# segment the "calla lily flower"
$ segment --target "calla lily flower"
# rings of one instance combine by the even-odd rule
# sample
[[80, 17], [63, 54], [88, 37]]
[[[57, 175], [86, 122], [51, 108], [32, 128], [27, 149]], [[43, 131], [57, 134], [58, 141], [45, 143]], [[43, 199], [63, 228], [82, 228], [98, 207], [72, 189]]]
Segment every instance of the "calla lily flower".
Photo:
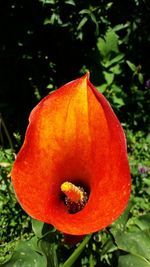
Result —
[[89, 80], [88, 73], [82, 77], [64, 85], [59, 89], [45, 97], [32, 111], [29, 118], [29, 123], [22, 148], [18, 154], [13, 166], [12, 173], [12, 181], [17, 198], [23, 209], [32, 217], [43, 222], [51, 224], [57, 229], [64, 233], [72, 235], [84, 235], [95, 232], [104, 228], [109, 225], [121, 215], [125, 208], [128, 202], [130, 193], [131, 183], [129, 167], [127, 156], [125, 136], [121, 125], [113, 111], [110, 105], [102, 94], [98, 92]]

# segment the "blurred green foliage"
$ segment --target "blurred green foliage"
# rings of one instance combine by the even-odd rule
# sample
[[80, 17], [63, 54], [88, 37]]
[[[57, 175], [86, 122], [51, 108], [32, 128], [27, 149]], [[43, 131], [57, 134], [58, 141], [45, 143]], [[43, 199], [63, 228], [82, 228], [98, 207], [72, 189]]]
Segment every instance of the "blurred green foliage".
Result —
[[15, 152], [20, 148], [28, 121], [29, 112], [41, 98], [65, 83], [80, 76], [89, 70], [92, 82], [108, 99], [120, 120], [126, 132], [130, 165], [133, 183], [131, 201], [126, 211], [114, 224], [103, 231], [93, 234], [88, 243], [81, 243], [84, 250], [73, 266], [91, 267], [96, 266], [131, 267], [129, 266], [146, 267], [150, 266], [150, 210], [149, 206], [150, 194], [150, 164], [149, 160], [150, 142], [150, 71], [150, 22], [149, 18], [150, 10], [150, 0], [126, 0], [121, 1], [99, 0], [76, 1], [72, 0], [11, 0], [0, 3], [0, 32], [1, 36], [0, 43], [0, 230], [0, 266], [39, 266], [46, 267], [49, 261], [50, 266], [58, 266], [57, 255], [61, 266], [78, 246], [68, 246], [63, 244], [61, 234], [51, 227], [30, 219], [22, 210], [17, 201], [11, 184], [10, 173], [15, 156]]
[[31, 0], [12, 0], [3, 2], [0, 9], [0, 31], [1, 35], [0, 46], [0, 110], [4, 117], [8, 122], [11, 133], [18, 130], [24, 133], [28, 117], [30, 111], [37, 102], [50, 91], [55, 89], [67, 82], [78, 77], [88, 69], [91, 75], [91, 80], [108, 98], [122, 121], [129, 124], [135, 130], [144, 129], [148, 132], [150, 123], [148, 115], [150, 111], [150, 89], [145, 86], [150, 77], [149, 68], [150, 70], [150, 23], [149, 19], [150, 7], [149, 0], [129, 0], [120, 2], [107, 0], [93, 1], [89, 0], [85, 1], [61, 0]]

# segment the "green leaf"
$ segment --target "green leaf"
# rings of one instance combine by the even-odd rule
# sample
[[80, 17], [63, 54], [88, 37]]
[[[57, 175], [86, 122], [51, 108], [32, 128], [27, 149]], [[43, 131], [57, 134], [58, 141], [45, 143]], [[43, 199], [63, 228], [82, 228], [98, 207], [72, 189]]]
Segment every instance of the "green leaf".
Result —
[[109, 86], [113, 81], [114, 79], [114, 74], [109, 72], [104, 71], [103, 73], [106, 81]]
[[25, 244], [33, 250], [37, 252], [42, 253], [42, 252], [39, 246], [38, 245], [38, 238], [35, 236], [33, 236], [30, 240], [26, 241], [23, 241], [27, 243]]
[[95, 24], [96, 28], [96, 33], [98, 36], [99, 32], [99, 26], [96, 18], [94, 14], [91, 12], [90, 17], [94, 24]]
[[142, 230], [150, 229], [150, 213], [147, 214], [142, 216], [140, 216], [140, 217], [135, 219], [134, 223]]
[[127, 60], [126, 62], [131, 70], [134, 72], [138, 71], [137, 70], [136, 66], [134, 64]]
[[114, 243], [114, 242], [111, 237], [109, 238], [107, 238], [106, 242], [102, 248], [101, 255], [105, 255], [104, 254], [112, 252], [116, 250], [117, 248], [117, 247]]
[[97, 46], [99, 50], [103, 57], [106, 57], [108, 53], [106, 44], [104, 39], [100, 37], [101, 38], [98, 38]]
[[101, 93], [103, 93], [106, 89], [108, 85], [105, 83], [99, 86], [96, 86], [97, 90]]
[[75, 6], [77, 4], [72, 0], [66, 0], [65, 3], [71, 5]]
[[139, 232], [134, 232], [130, 233], [130, 232], [125, 233], [121, 232], [114, 236], [118, 248], [122, 250], [130, 253], [134, 255], [138, 255], [143, 257], [146, 259], [150, 260], [150, 238], [142, 231], [137, 231]]
[[113, 2], [108, 2], [106, 5], [106, 10], [110, 9], [113, 4]]
[[91, 13], [92, 12], [88, 9], [84, 9], [80, 11], [79, 14], [86, 14], [90, 15]]
[[31, 246], [30, 242], [26, 241], [20, 241], [12, 257], [9, 261], [2, 265], [4, 267], [42, 267], [47, 267], [47, 260], [45, 256], [39, 253], [38, 253], [31, 248]]
[[125, 104], [122, 98], [119, 98], [115, 96], [111, 98], [113, 98], [113, 103], [117, 105], [119, 107], [121, 107]]
[[118, 45], [118, 37], [116, 33], [111, 29], [109, 29], [106, 33], [104, 39], [100, 37], [101, 38], [98, 38], [97, 46], [100, 52], [104, 58], [108, 57], [108, 55], [112, 52], [118, 53], [119, 52]]
[[147, 184], [145, 185], [150, 186], [150, 179], [148, 178], [144, 178], [144, 184]]
[[34, 219], [32, 219], [31, 223], [32, 221], [32, 228], [34, 232], [37, 237], [41, 237], [42, 235], [42, 231], [44, 224], [44, 223]]
[[87, 17], [83, 17], [79, 24], [77, 28], [77, 30], [80, 30], [85, 24], [88, 20], [88, 18]]
[[138, 73], [138, 78], [140, 83], [143, 84], [144, 82], [143, 74], [142, 73]]
[[116, 75], [118, 75], [122, 73], [122, 71], [120, 65], [121, 64], [117, 64], [111, 67], [110, 68], [109, 70]]
[[129, 202], [127, 207], [123, 213], [113, 224], [111, 228], [111, 232], [115, 237], [115, 234], [117, 234], [118, 229], [120, 233], [120, 229], [122, 231], [124, 231], [127, 223], [130, 217], [130, 211], [133, 205], [133, 202], [131, 201]]
[[109, 51], [113, 51], [117, 53], [119, 52], [118, 47], [118, 37], [116, 33], [111, 29], [109, 29], [106, 34], [105, 38], [107, 46], [107, 50]]
[[46, 18], [44, 21], [44, 25], [51, 24], [52, 22], [51, 18]]
[[47, 262], [48, 262], [47, 267], [58, 267], [57, 254], [56, 255], [57, 245], [55, 243], [51, 244], [50, 243], [50, 242], [44, 240], [40, 240], [40, 247], [42, 251], [44, 254], [45, 256], [46, 254]]
[[120, 54], [118, 55], [114, 58], [113, 59], [108, 61], [105, 63], [105, 67], [107, 68], [111, 66], [116, 63], [118, 63], [124, 58], [124, 54]]
[[114, 31], [116, 32], [126, 28], [129, 26], [129, 23], [125, 23], [127, 24], [119, 24], [114, 27], [113, 30]]
[[54, 13], [50, 16], [52, 17], [46, 18], [45, 17], [44, 24], [44, 25], [51, 24], [52, 24], [52, 25], [56, 23], [60, 25], [61, 23], [62, 25], [62, 22], [60, 18], [59, 14]]
[[52, 90], [54, 86], [52, 85], [54, 84], [48, 84], [46, 87], [46, 89]]
[[44, 3], [42, 4], [55, 4], [55, 0], [41, 0], [39, 1]]
[[150, 195], [150, 188], [147, 188], [146, 191], [147, 194]]
[[50, 224], [44, 223], [42, 230], [42, 234], [43, 234], [42, 238], [43, 236], [52, 234], [53, 235], [56, 231], [56, 229]]
[[139, 256], [131, 255], [127, 255], [123, 256], [120, 256], [119, 259], [118, 263], [118, 267], [150, 267], [150, 262], [147, 261], [143, 259], [138, 257]]

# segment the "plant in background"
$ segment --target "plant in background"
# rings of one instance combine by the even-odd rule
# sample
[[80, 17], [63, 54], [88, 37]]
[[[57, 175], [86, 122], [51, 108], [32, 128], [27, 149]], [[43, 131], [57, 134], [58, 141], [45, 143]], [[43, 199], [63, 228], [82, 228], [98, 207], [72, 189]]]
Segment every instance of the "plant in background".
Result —
[[102, 92], [105, 92], [106, 97], [111, 100], [112, 105], [117, 109], [119, 109], [125, 104], [124, 102], [125, 94], [121, 85], [120, 86], [117, 80], [118, 76], [122, 75], [123, 70], [122, 65], [124, 61], [124, 53], [120, 52], [119, 48], [120, 42], [118, 34], [117, 36], [117, 31], [121, 30], [127, 27], [129, 25], [118, 25], [114, 28], [109, 28], [103, 38], [99, 36], [97, 43], [97, 47], [100, 54], [101, 60], [102, 70], [103, 76], [105, 81], [102, 86], [99, 86], [99, 90]]
[[149, 205], [150, 187], [150, 168], [149, 155], [148, 151], [150, 150], [150, 135], [145, 135], [145, 133], [141, 131], [139, 131], [135, 133], [131, 130], [127, 129], [126, 131], [128, 147], [128, 151], [130, 166], [131, 171], [132, 175], [132, 190], [134, 206], [133, 213], [133, 217], [149, 213], [150, 209]]
[[[20, 1], [4, 1], [0, 13], [1, 26], [0, 63], [1, 74], [0, 79], [0, 110], [3, 115], [0, 119], [0, 235], [0, 266], [9, 267], [29, 266], [36, 267], [72, 266], [74, 261], [74, 266], [89, 267], [97, 266], [106, 267], [134, 267], [150, 267], [150, 208], [149, 204], [150, 194], [150, 164], [149, 160], [150, 142], [149, 134], [150, 118], [150, 77], [149, 73], [150, 65], [149, 57], [150, 38], [149, 1], [125, 0], [121, 2], [107, 0], [94, 1], [54, 0]], [[29, 112], [39, 100], [53, 90], [87, 70], [90, 70], [92, 83], [106, 96], [126, 131], [130, 168], [132, 176], [132, 189], [131, 202], [121, 217], [105, 229], [87, 236], [79, 245], [66, 245], [62, 234], [50, 225], [32, 219], [24, 213], [15, 197], [10, 179], [10, 171], [15, 154], [21, 145]], [[68, 205], [67, 196], [60, 190], [62, 200]], [[65, 240], [70, 242], [70, 236], [65, 234]], [[82, 192], [77, 190], [82, 199]], [[9, 133], [6, 127], [4, 120], [9, 128]], [[87, 203], [79, 213], [86, 208]]]
[[[12, 185], [10, 177], [11, 168], [13, 163], [15, 159], [15, 156], [13, 148], [13, 143], [10, 135], [3, 118], [0, 113], [0, 230], [0, 265], [1, 267], [1, 262], [5, 261], [9, 259], [17, 243], [18, 239], [22, 238], [26, 238], [30, 236], [29, 231], [31, 223], [30, 224], [30, 219], [21, 208], [16, 199]], [[10, 148], [4, 148], [4, 144], [8, 146]], [[18, 139], [19, 142], [19, 138]]]

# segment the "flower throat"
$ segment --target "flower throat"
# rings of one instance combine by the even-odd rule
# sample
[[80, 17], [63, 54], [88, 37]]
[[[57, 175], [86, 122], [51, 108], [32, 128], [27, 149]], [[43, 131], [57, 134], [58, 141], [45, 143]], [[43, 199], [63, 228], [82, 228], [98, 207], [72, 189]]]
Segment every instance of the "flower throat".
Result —
[[63, 192], [64, 196], [64, 202], [67, 207], [69, 213], [72, 214], [76, 213], [82, 210], [86, 204], [88, 200], [88, 194], [84, 189], [83, 187], [74, 185], [70, 182], [64, 182], [61, 186], [61, 191]]

